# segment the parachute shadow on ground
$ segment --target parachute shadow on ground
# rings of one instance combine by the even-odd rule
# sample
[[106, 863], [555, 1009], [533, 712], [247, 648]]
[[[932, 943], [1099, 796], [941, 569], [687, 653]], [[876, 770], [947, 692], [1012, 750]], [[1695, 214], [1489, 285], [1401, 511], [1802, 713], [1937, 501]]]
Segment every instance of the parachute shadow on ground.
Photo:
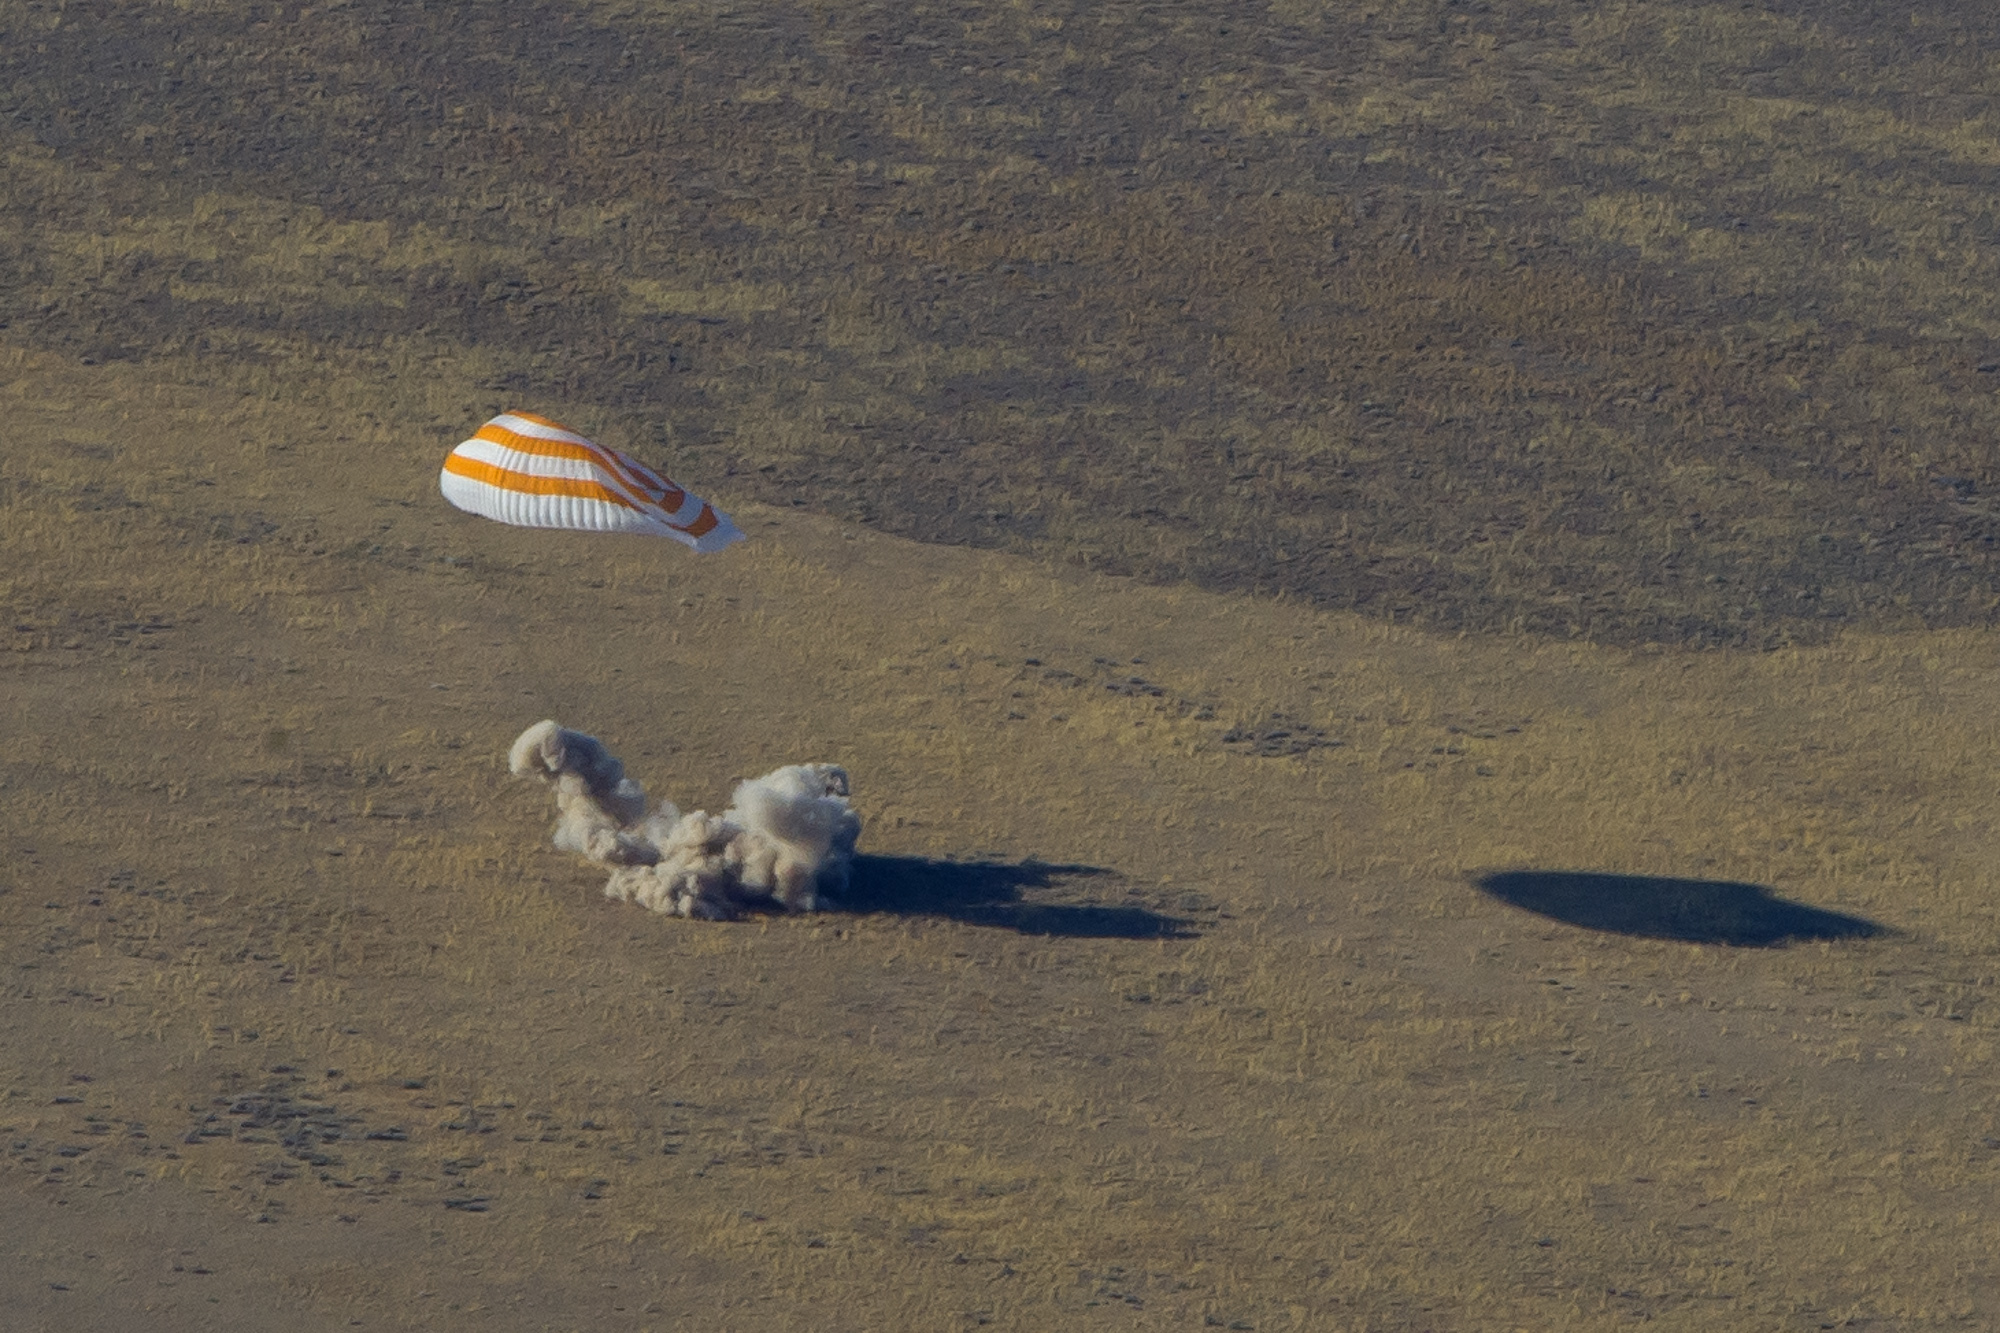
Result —
[[1865, 938], [1894, 932], [1868, 919], [1788, 901], [1754, 883], [1590, 872], [1519, 870], [1478, 874], [1473, 883], [1489, 896], [1539, 915], [1584, 928], [1637, 937], [1750, 947], [1777, 947], [1793, 941]]
[[854, 858], [850, 885], [833, 910], [855, 914], [882, 914], [943, 918], [973, 925], [999, 927], [1029, 935], [1123, 939], [1183, 939], [1195, 936], [1191, 923], [1141, 906], [1040, 902], [1023, 899], [1023, 890], [1048, 889], [1070, 880], [1111, 875], [1113, 870], [1088, 865], [1044, 863], [1031, 859], [1016, 863], [942, 860], [921, 857], [859, 854]]

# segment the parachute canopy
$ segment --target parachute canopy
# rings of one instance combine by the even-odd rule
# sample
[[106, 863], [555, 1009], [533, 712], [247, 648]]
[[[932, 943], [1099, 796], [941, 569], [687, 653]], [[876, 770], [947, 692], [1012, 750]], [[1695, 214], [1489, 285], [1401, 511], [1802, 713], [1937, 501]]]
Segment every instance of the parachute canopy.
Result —
[[745, 537], [726, 515], [629, 456], [594, 443], [549, 420], [524, 412], [507, 412], [488, 422], [449, 454], [439, 480], [444, 498], [462, 510], [511, 525], [599, 532], [633, 532], [670, 537], [703, 552], [718, 550]]

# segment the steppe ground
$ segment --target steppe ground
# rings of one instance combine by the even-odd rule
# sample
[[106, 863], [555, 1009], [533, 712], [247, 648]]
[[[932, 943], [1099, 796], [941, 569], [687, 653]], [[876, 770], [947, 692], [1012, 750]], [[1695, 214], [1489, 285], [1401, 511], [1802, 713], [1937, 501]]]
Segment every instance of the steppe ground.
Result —
[[[17, 1328], [1042, 1329], [1984, 1328], [2000, 1323], [2000, 832], [2000, 608], [1994, 82], [2000, 18], [1953, 5], [1336, 3], [1237, 9], [1129, 5], [83, 5], [0, 2], [0, 934], [0, 1298]], [[712, 805], [736, 776], [805, 757], [846, 763], [869, 828], [847, 910], [710, 926], [604, 901], [596, 874], [549, 849], [546, 795], [504, 775], [507, 741], [545, 715], [601, 734], [658, 796]], [[501, 528], [446, 508], [433, 478], [450, 444], [504, 407], [540, 410], [660, 465], [737, 515], [752, 539], [722, 554]]]

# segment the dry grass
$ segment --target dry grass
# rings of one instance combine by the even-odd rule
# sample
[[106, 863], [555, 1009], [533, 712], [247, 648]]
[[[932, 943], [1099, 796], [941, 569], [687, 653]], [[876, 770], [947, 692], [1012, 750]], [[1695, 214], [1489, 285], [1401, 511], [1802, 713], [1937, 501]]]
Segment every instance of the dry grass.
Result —
[[[0, 4], [0, 938], [0, 1275], [13, 1318], [32, 1328], [497, 1327], [1382, 1329], [1964, 1327], [1996, 1320], [2000, 648], [1994, 637], [1990, 19], [1920, 3], [1889, 26], [1858, 8], [1423, 3], [1271, 7], [1244, 19], [1130, 7], [466, 7]], [[869, 824], [856, 911], [708, 929], [603, 902], [594, 877], [547, 849], [545, 797], [503, 778], [505, 742], [544, 715], [598, 732], [659, 795], [712, 803], [736, 775], [811, 756], [847, 764]], [[435, 497], [438, 459], [477, 420], [518, 404], [637, 450], [737, 513], [755, 540], [710, 560], [644, 542], [570, 542], [466, 519]], [[1766, 949], [1591, 930], [1498, 903], [1473, 880], [1504, 869], [1739, 881], [1885, 930]]]
[[1990, 15], [1928, 0], [1891, 25], [1856, 8], [1419, 1], [1273, 7], [1238, 16], [1099, 5], [840, 7], [582, 4], [454, 12], [449, 23], [382, 6], [8, 6], [0, 322], [9, 341], [266, 393], [306, 363], [343, 380], [358, 412], [446, 434], [505, 398], [583, 413], [610, 441], [659, 451], [750, 494], [922, 538], [1015, 549], [1224, 590], [1274, 590], [1396, 621], [1639, 643], [1807, 643], [1837, 629], [1991, 624], [1996, 611], [1995, 283]]
[[[1994, 643], [1983, 633], [1848, 637], [1814, 648], [1742, 657], [1422, 636], [1343, 615], [1053, 571], [1004, 555], [924, 547], [752, 505], [753, 543], [712, 561], [644, 542], [570, 544], [442, 512], [419, 479], [349, 467], [312, 492], [325, 463], [278, 449], [255, 471], [216, 465], [217, 439], [282, 439], [331, 402], [211, 400], [135, 369], [16, 357], [2, 533], [10, 623], [4, 1066], [14, 1274], [48, 1328], [145, 1308], [167, 1326], [257, 1321], [272, 1300], [303, 1321], [606, 1328], [702, 1317], [727, 1327], [1200, 1325], [1410, 1327], [1797, 1325], [1850, 1320], [1942, 1327], [1991, 1311], [1995, 986]], [[505, 783], [499, 753], [518, 725], [546, 714], [597, 727], [665, 795], [701, 800], [748, 765], [830, 754], [853, 768], [875, 855], [1094, 867], [996, 901], [990, 873], [934, 864], [927, 896], [867, 913], [701, 929], [601, 901], [593, 878], [547, 849], [540, 793]], [[1492, 903], [1466, 876], [1505, 866], [1745, 879], [1900, 931], [1878, 939], [1751, 950], [1593, 934]]]

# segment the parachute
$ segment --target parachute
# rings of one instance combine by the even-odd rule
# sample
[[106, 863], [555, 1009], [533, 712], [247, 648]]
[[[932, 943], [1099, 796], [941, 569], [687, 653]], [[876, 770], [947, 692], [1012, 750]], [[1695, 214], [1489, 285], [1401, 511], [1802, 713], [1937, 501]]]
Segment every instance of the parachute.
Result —
[[548, 419], [523, 412], [506, 412], [490, 421], [450, 453], [439, 478], [443, 496], [457, 508], [510, 525], [598, 532], [636, 532], [673, 538], [701, 552], [716, 551], [745, 536], [727, 516], [628, 455], [596, 444]]

